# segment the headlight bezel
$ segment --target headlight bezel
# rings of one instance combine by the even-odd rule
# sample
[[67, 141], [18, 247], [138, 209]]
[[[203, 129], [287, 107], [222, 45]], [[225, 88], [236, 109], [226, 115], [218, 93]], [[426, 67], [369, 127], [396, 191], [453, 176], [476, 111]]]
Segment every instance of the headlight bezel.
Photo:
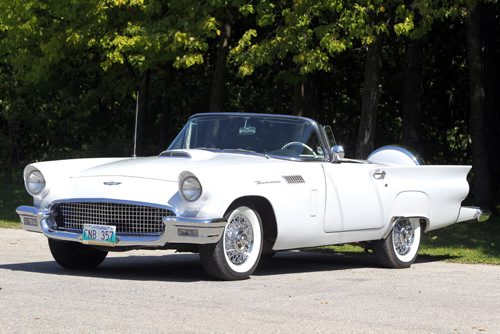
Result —
[[184, 200], [188, 202], [196, 202], [201, 196], [203, 192], [203, 188], [200, 181], [193, 173], [189, 172], [182, 172], [179, 177], [179, 193]]
[[45, 178], [40, 170], [36, 169], [32, 169], [26, 174], [25, 181], [25, 187], [27, 192], [32, 196], [37, 196], [43, 193], [43, 192], [46, 188], [46, 182]]

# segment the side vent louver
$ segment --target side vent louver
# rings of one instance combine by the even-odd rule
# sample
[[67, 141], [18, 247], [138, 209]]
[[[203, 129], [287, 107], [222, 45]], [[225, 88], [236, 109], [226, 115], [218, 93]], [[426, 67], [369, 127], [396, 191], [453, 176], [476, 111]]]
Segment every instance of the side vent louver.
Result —
[[292, 184], [305, 183], [305, 181], [301, 175], [286, 175], [288, 176], [283, 176], [287, 183]]

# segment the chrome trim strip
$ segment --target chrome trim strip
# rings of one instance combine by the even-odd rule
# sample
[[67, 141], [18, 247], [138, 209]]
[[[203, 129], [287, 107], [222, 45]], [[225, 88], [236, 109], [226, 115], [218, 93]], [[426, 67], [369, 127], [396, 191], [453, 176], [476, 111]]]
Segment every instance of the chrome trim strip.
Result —
[[153, 207], [161, 209], [165, 209], [169, 210], [173, 212], [177, 215], [178, 213], [175, 209], [170, 206], [166, 205], [159, 204], [147, 202], [124, 200], [105, 198], [73, 198], [69, 199], [62, 199], [54, 201], [50, 203], [49, 208], [56, 204], [64, 203], [81, 202], [94, 203], [98, 202], [107, 203], [116, 203], [133, 205], [137, 205]]
[[[165, 232], [159, 236], [125, 236], [117, 235], [117, 240], [116, 247], [161, 247], [169, 243], [202, 244], [207, 244], [219, 242], [227, 222], [224, 218], [210, 219], [204, 219], [181, 217], [166, 217], [162, 220], [165, 225]], [[82, 234], [55, 230], [51, 226], [50, 220], [53, 212], [48, 209], [39, 209], [35, 207], [27, 206], [20, 206], [16, 210], [21, 219], [24, 230], [43, 233], [49, 238], [60, 240], [79, 242], [82, 243]], [[35, 219], [37, 226], [28, 225], [24, 222], [31, 219]]]

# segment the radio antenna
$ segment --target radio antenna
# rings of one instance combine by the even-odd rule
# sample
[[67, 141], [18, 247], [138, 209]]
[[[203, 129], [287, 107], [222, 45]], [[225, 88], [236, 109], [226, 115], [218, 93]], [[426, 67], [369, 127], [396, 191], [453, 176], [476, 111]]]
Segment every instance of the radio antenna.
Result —
[[137, 138], [138, 117], [139, 107], [139, 91], [137, 91], [136, 94], [136, 102], [135, 119], [134, 138], [133, 157], [134, 158], [136, 158], [136, 154]]

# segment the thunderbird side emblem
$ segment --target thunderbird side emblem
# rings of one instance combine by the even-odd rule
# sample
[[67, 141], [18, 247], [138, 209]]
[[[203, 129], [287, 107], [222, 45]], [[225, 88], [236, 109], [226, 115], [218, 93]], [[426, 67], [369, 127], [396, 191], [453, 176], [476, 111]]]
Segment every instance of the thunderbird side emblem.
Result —
[[109, 181], [107, 182], [103, 182], [104, 185], [112, 186], [115, 185], [119, 185], [122, 183], [120, 182]]

